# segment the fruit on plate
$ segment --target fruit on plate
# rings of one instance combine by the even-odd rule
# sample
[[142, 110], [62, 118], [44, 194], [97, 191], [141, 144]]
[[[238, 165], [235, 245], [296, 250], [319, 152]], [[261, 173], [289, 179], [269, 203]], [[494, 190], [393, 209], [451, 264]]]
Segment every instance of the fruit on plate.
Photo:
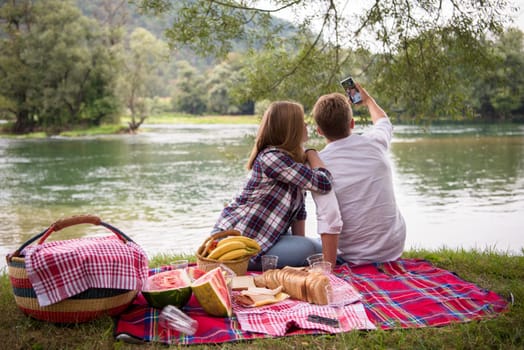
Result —
[[193, 292], [196, 298], [205, 312], [212, 316], [229, 317], [232, 315], [232, 307], [230, 295], [221, 267], [216, 267], [208, 272], [204, 275], [193, 282], [192, 287]]
[[162, 308], [168, 305], [173, 305], [179, 308], [181, 308], [186, 305], [190, 298], [192, 293], [190, 277], [185, 269], [176, 269], [155, 274], [151, 276], [146, 280], [142, 293], [145, 298], [151, 306], [158, 308]]
[[218, 241], [216, 241], [210, 245], [210, 249], [207, 258], [222, 261], [229, 261], [243, 258], [247, 256], [252, 256], [257, 254], [260, 250], [259, 244], [253, 239], [243, 236], [230, 236]]

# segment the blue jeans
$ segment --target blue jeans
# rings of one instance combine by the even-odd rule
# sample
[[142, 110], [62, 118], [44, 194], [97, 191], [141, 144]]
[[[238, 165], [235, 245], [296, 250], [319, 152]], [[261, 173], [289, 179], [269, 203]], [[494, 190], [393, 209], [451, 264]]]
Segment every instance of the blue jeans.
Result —
[[[282, 235], [280, 238], [266, 254], [269, 255], [275, 255], [279, 257], [278, 261], [277, 268], [281, 268], [285, 266], [306, 266], [307, 262], [306, 258], [313, 254], [322, 253], [322, 247], [320, 241], [307, 237], [288, 235]], [[256, 262], [250, 261], [248, 269], [251, 271], [261, 271], [261, 266], [260, 259]]]

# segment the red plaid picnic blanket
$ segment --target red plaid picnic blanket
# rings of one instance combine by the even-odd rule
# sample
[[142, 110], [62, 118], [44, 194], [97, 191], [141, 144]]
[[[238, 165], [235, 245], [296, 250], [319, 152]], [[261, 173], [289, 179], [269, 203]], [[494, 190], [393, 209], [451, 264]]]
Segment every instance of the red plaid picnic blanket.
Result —
[[337, 316], [334, 310], [329, 306], [320, 306], [294, 300], [287, 300], [276, 304], [264, 307], [260, 311], [258, 308], [254, 309], [238, 311], [235, 307], [235, 316], [242, 330], [245, 331], [267, 334], [273, 336], [285, 336], [290, 329], [297, 328], [308, 330], [314, 330], [314, 333], [322, 333], [318, 331], [323, 331], [327, 333], [339, 333], [359, 329], [375, 329], [374, 325], [368, 318], [362, 303], [357, 303], [343, 306], [341, 315], [339, 316], [340, 324], [334, 326], [331, 322], [327, 323], [325, 321], [333, 321], [337, 320]]
[[26, 271], [41, 307], [50, 305], [80, 293], [90, 288], [101, 288], [135, 290], [140, 290], [148, 274], [148, 265], [147, 256], [140, 246], [132, 242], [123, 243], [117, 236], [109, 236], [46, 242], [40, 245], [27, 246], [22, 253], [25, 257]]
[[[395, 262], [380, 264], [372, 264], [354, 267], [344, 265], [336, 267], [335, 274], [339, 278], [350, 282], [362, 297], [362, 304], [369, 319], [375, 326], [385, 329], [436, 326], [440, 326], [456, 322], [467, 322], [473, 320], [494, 317], [507, 308], [507, 302], [495, 293], [481, 288], [472, 283], [462, 280], [452, 272], [438, 268], [425, 260], [411, 259], [401, 259]], [[199, 321], [199, 327], [195, 335], [189, 336], [164, 329], [158, 325], [158, 309], [150, 308], [142, 297], [138, 297], [130, 309], [118, 317], [114, 331], [115, 336], [126, 335], [138, 340], [171, 344], [186, 344], [219, 343], [270, 337], [275, 335], [244, 330], [236, 317], [224, 318], [211, 317], [205, 314], [193, 297], [183, 311]], [[322, 329], [301, 329], [299, 323], [286, 323], [286, 336], [304, 334], [324, 334], [330, 332]], [[163, 272], [164, 268], [150, 270], [151, 273]]]
[[434, 266], [428, 261], [417, 259], [400, 259], [394, 262], [370, 264], [351, 268], [344, 264], [338, 271], [340, 277], [351, 281], [353, 285], [362, 295], [365, 308], [368, 315], [375, 325], [383, 329], [402, 328], [410, 328], [447, 325], [452, 323], [463, 322], [493, 317], [506, 310], [508, 306], [508, 302], [495, 293], [463, 280], [454, 273]]

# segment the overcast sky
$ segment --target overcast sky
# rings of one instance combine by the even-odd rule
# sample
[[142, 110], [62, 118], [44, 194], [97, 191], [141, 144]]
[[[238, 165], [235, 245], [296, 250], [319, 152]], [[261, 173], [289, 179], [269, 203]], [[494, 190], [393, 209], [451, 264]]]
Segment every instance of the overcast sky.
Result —
[[[509, 0], [510, 3], [512, 3], [519, 8], [518, 12], [513, 16], [514, 21], [514, 25], [524, 31], [524, 0]], [[342, 11], [347, 10], [354, 12], [358, 12], [358, 10], [355, 11], [355, 8], [358, 8], [364, 5], [361, 4], [369, 1], [367, 0], [354, 0], [346, 3], [352, 6], [345, 6], [348, 8], [343, 8]], [[274, 14], [280, 17], [288, 20], [294, 17], [296, 15], [289, 11], [282, 11], [282, 12]], [[260, 3], [265, 4], [265, 0]], [[340, 3], [344, 3], [342, 0]], [[261, 7], [265, 7], [263, 4]]]
[[515, 23], [523, 32], [524, 30], [524, 0], [515, 0], [515, 4], [520, 8], [517, 16], [515, 19]]

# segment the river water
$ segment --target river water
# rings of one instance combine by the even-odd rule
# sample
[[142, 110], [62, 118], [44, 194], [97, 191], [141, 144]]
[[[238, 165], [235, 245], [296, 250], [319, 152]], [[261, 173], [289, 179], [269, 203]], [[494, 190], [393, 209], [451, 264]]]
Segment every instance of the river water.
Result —
[[[140, 134], [72, 138], [24, 139], [0, 138], [0, 254], [4, 256], [60, 218], [81, 214], [94, 214], [126, 233], [151, 255], [162, 253], [194, 253], [208, 235], [221, 209], [241, 187], [246, 175], [245, 164], [256, 130], [254, 125], [146, 125]], [[524, 126], [515, 125], [489, 126], [448, 126], [432, 127], [426, 130], [416, 126], [397, 126], [391, 152], [397, 198], [408, 227], [407, 248], [437, 249], [443, 247], [501, 251], [521, 255], [524, 244]], [[49, 239], [65, 239], [87, 235], [106, 235], [111, 233], [100, 227], [79, 224], [55, 233]], [[308, 212], [307, 235], [315, 237], [314, 203], [308, 195]], [[5, 260], [1, 259], [0, 268], [5, 267]]]

